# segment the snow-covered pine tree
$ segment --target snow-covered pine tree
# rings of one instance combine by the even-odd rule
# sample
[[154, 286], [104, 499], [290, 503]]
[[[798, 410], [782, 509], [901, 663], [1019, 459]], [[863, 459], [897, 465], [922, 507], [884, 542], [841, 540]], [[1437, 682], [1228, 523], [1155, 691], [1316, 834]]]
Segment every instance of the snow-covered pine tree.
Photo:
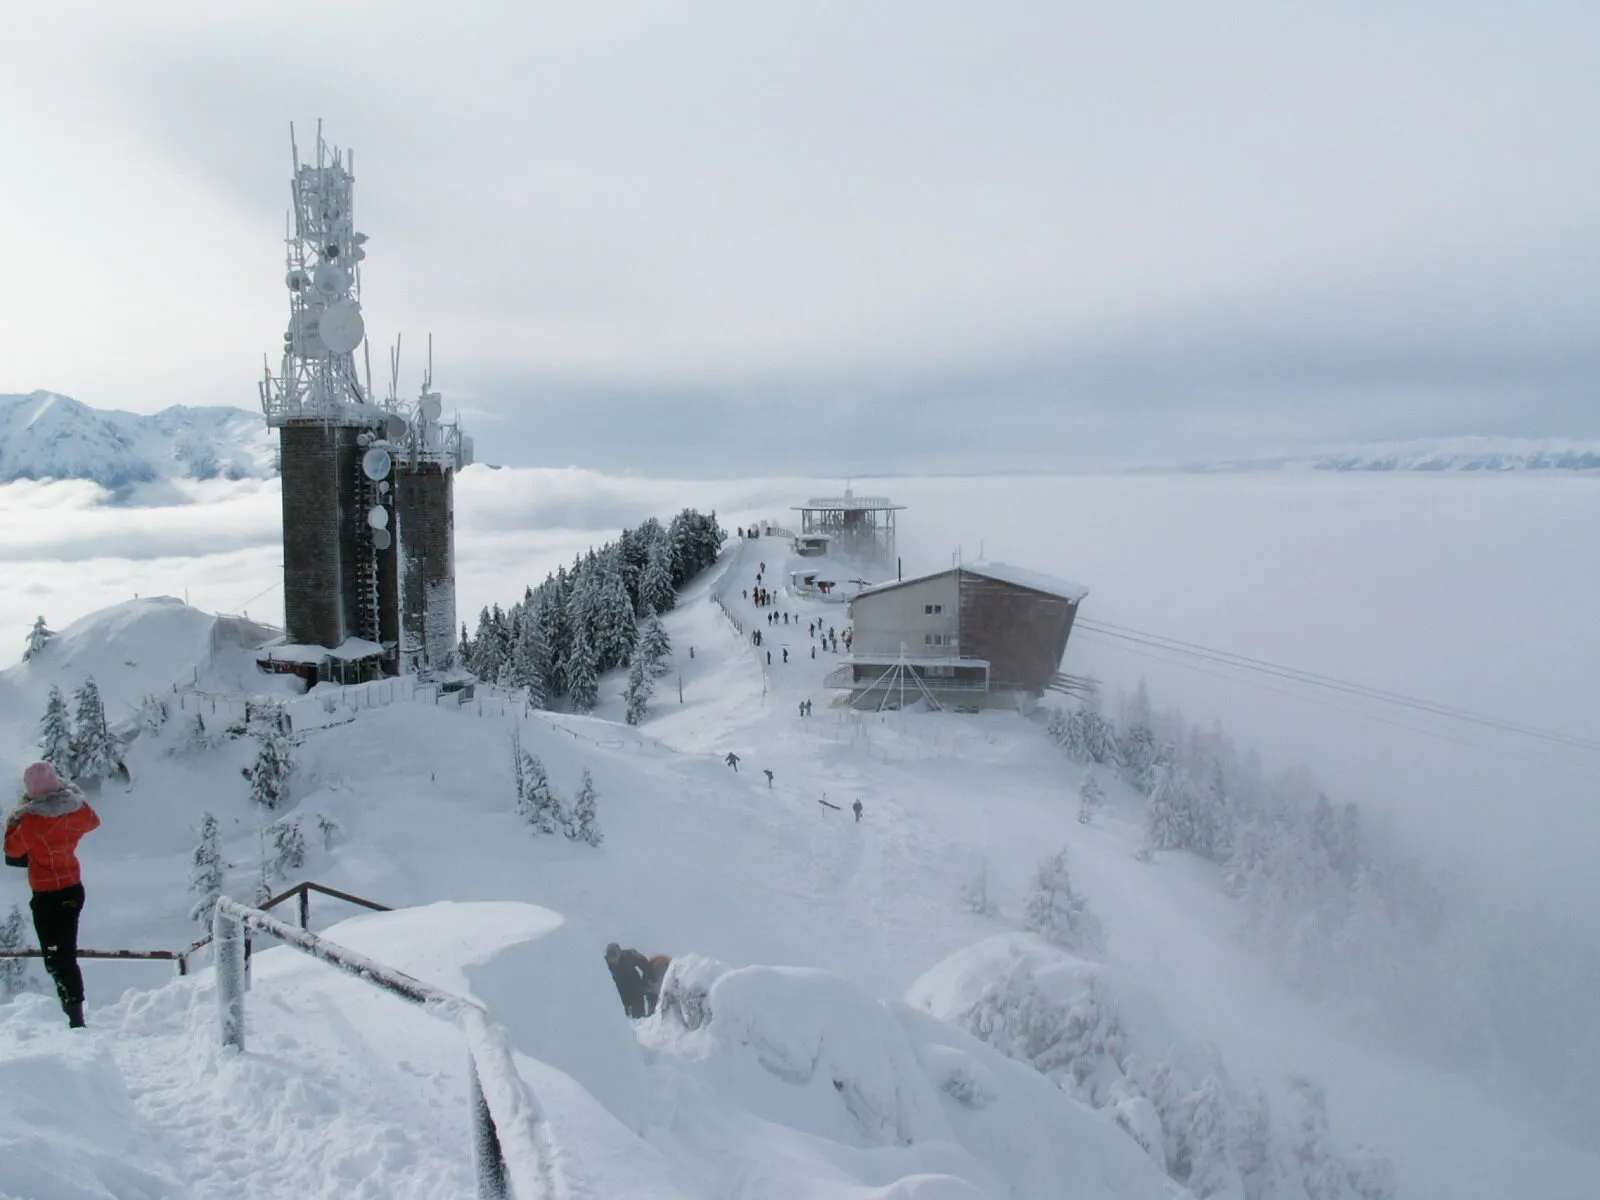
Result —
[[1089, 954], [1104, 953], [1105, 935], [1101, 922], [1088, 908], [1086, 900], [1072, 888], [1066, 861], [1066, 852], [1064, 848], [1040, 863], [1024, 911], [1024, 926], [1054, 943], [1076, 953]]
[[1222, 1197], [1231, 1200], [1243, 1194], [1242, 1179], [1232, 1160], [1232, 1138], [1229, 1105], [1221, 1082], [1215, 1074], [1208, 1074], [1198, 1090], [1185, 1102], [1188, 1124], [1189, 1170], [1185, 1183], [1198, 1200]]
[[528, 757], [521, 747], [519, 730], [513, 726], [511, 737], [511, 746], [513, 766], [514, 808], [518, 815], [526, 819], [527, 814], [526, 795], [527, 797], [525, 762]]
[[290, 872], [301, 869], [304, 865], [306, 854], [305, 842], [298, 818], [283, 818], [267, 827], [272, 849], [272, 873], [279, 878], [286, 878]]
[[318, 832], [321, 837], [324, 850], [330, 850], [338, 834], [342, 832], [342, 827], [337, 821], [325, 814], [319, 812], [315, 818]]
[[638, 726], [644, 718], [654, 687], [651, 672], [643, 656], [635, 656], [630, 668], [629, 679], [625, 695], [625, 720], [628, 725]]
[[1166, 851], [1188, 848], [1193, 832], [1192, 819], [1185, 792], [1186, 784], [1179, 769], [1157, 762], [1150, 771], [1151, 783], [1145, 828], [1144, 846], [1150, 851]]
[[[14, 903], [8, 915], [0, 924], [0, 951], [14, 952], [28, 949], [27, 926], [20, 905]], [[0, 958], [0, 997], [12, 997], [27, 989], [28, 960], [21, 958]]]
[[961, 886], [959, 893], [963, 906], [976, 915], [991, 917], [996, 915], [998, 910], [990, 896], [988, 884], [986, 859], [982, 859], [976, 873]]
[[1292, 1152], [1302, 1186], [1309, 1200], [1346, 1200], [1348, 1194], [1347, 1179], [1343, 1164], [1333, 1145], [1323, 1089], [1302, 1074], [1290, 1075], [1289, 1083], [1300, 1104], [1300, 1114], [1293, 1137]]
[[524, 790], [520, 812], [538, 835], [550, 835], [568, 827], [568, 819], [560, 800], [551, 789], [546, 770], [540, 758], [523, 752], [521, 772]]
[[1232, 1159], [1240, 1175], [1245, 1200], [1273, 1200], [1279, 1190], [1271, 1108], [1265, 1090], [1258, 1086], [1249, 1100], [1245, 1101], [1234, 1134]]
[[660, 613], [672, 610], [676, 604], [676, 594], [673, 582], [671, 546], [664, 535], [651, 544], [640, 585], [641, 599], [648, 610]]
[[599, 828], [597, 820], [597, 792], [589, 770], [584, 768], [579, 790], [574, 799], [568, 834], [570, 838], [598, 847], [603, 841], [603, 835]]
[[288, 797], [288, 782], [292, 767], [288, 743], [276, 729], [263, 726], [256, 731], [259, 745], [256, 760], [248, 770], [251, 802], [268, 811], [281, 807]]
[[40, 725], [40, 743], [41, 759], [50, 763], [65, 778], [70, 778], [73, 761], [73, 728], [66, 702], [59, 688], [53, 685], [49, 689], [46, 709]]
[[606, 670], [628, 664], [631, 660], [637, 634], [633, 606], [627, 590], [618, 555], [612, 552], [601, 559], [604, 578], [597, 599], [595, 614], [596, 628], [596, 651], [601, 669]]
[[72, 745], [72, 777], [82, 783], [97, 783], [110, 773], [115, 757], [100, 693], [92, 677], [86, 679], [75, 695], [74, 733]]
[[652, 674], [662, 676], [670, 672], [671, 643], [662, 621], [654, 609], [647, 609], [639, 634], [639, 652], [644, 658]]
[[1086, 774], [1078, 790], [1079, 806], [1077, 820], [1083, 824], [1089, 824], [1103, 803], [1103, 793], [1099, 783], [1092, 771]]
[[528, 704], [535, 708], [547, 708], [550, 691], [549, 682], [550, 667], [548, 650], [544, 638], [543, 608], [534, 606], [536, 601], [525, 602], [517, 641], [513, 653], [513, 684], [526, 690]]
[[258, 908], [273, 897], [272, 883], [273, 879], [273, 872], [268, 849], [268, 837], [266, 828], [258, 828], [258, 844], [260, 856], [259, 869], [255, 890], [254, 903]]
[[209, 929], [217, 899], [221, 896], [224, 876], [224, 865], [221, 855], [219, 827], [216, 817], [211, 812], [204, 812], [201, 818], [198, 841], [192, 853], [188, 887], [190, 894], [197, 897], [189, 913], [190, 919]]
[[39, 615], [27, 636], [22, 662], [29, 662], [42, 652], [55, 635], [47, 626], [44, 616]]
[[597, 657], [586, 630], [579, 629], [575, 631], [571, 655], [566, 666], [568, 686], [568, 695], [575, 710], [581, 712], [592, 711], [598, 700], [598, 676], [599, 670]]
[[1066, 1010], [1060, 1039], [1055, 1051], [1061, 1069], [1073, 1093], [1092, 1106], [1101, 1107], [1111, 1101], [1114, 1089], [1123, 1082], [1126, 1057], [1126, 1039], [1115, 1007], [1098, 977], [1090, 976], [1085, 989]]

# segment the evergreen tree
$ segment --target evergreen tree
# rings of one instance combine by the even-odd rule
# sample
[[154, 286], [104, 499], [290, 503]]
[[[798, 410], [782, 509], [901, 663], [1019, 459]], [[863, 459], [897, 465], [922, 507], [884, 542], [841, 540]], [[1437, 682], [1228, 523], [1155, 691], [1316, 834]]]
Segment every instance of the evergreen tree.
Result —
[[645, 659], [641, 656], [636, 656], [631, 666], [625, 698], [626, 703], [625, 716], [626, 723], [633, 726], [639, 725], [644, 718], [653, 689], [652, 677]]
[[1177, 769], [1161, 764], [1152, 767], [1144, 846], [1151, 851], [1165, 851], [1188, 848], [1193, 835], [1193, 823], [1186, 793], [1186, 782]]
[[549, 681], [550, 667], [548, 648], [545, 641], [542, 606], [527, 608], [533, 601], [527, 601], [523, 610], [517, 642], [513, 654], [513, 684], [526, 690], [528, 703], [535, 708], [547, 708], [550, 691]]
[[541, 759], [523, 752], [521, 772], [523, 791], [520, 812], [536, 834], [549, 835], [567, 828], [569, 821], [560, 800], [550, 786], [547, 773]]
[[257, 733], [259, 744], [257, 758], [248, 772], [251, 802], [268, 811], [278, 809], [288, 799], [288, 779], [293, 767], [287, 742], [276, 729], [262, 728]]
[[286, 878], [290, 872], [301, 869], [305, 863], [306, 849], [304, 837], [297, 818], [285, 818], [270, 825], [267, 830], [272, 848], [272, 873], [279, 878]]
[[604, 581], [598, 592], [595, 613], [595, 647], [601, 671], [630, 663], [636, 638], [634, 611], [616, 555], [612, 554], [603, 559]]
[[995, 916], [998, 911], [990, 896], [988, 884], [986, 860], [981, 860], [978, 872], [960, 888], [960, 897], [963, 904], [969, 911], [977, 915], [989, 917]]
[[52, 684], [48, 694], [46, 710], [40, 726], [40, 742], [41, 758], [54, 766], [63, 778], [70, 778], [72, 773], [74, 740], [72, 723], [65, 700], [59, 688]]
[[81, 783], [96, 783], [110, 773], [115, 758], [99, 691], [92, 678], [87, 678], [75, 695], [75, 714], [71, 758], [72, 776]]
[[604, 841], [597, 822], [597, 793], [590, 773], [586, 767], [583, 772], [580, 788], [574, 799], [568, 836], [575, 840], [597, 847]]
[[[8, 915], [0, 925], [0, 951], [16, 952], [29, 948], [26, 923], [20, 905], [14, 903]], [[22, 958], [0, 958], [0, 997], [9, 998], [27, 990], [27, 960]]]
[[1215, 1074], [1209, 1074], [1187, 1103], [1190, 1159], [1186, 1184], [1198, 1200], [1216, 1196], [1237, 1196], [1242, 1189], [1242, 1181], [1233, 1164], [1228, 1106], [1221, 1082]]
[[673, 583], [671, 548], [664, 536], [651, 544], [640, 586], [641, 600], [648, 610], [659, 613], [672, 610], [676, 604], [676, 594]]
[[586, 630], [579, 629], [574, 637], [572, 652], [566, 667], [568, 686], [568, 695], [575, 711], [587, 712], [593, 709], [598, 700], [598, 665], [596, 655]]
[[1089, 824], [1101, 805], [1103, 800], [1103, 792], [1092, 771], [1085, 775], [1078, 791], [1079, 802], [1078, 823]]
[[1236, 1131], [1233, 1146], [1233, 1159], [1241, 1178], [1245, 1200], [1270, 1200], [1277, 1195], [1278, 1187], [1271, 1109], [1265, 1090], [1259, 1087], [1246, 1103]]
[[1104, 930], [1099, 920], [1088, 908], [1086, 900], [1072, 888], [1066, 862], [1066, 852], [1064, 848], [1040, 863], [1024, 911], [1024, 926], [1050, 941], [1076, 953], [1103, 953], [1105, 946]]
[[639, 652], [644, 658], [653, 675], [662, 676], [670, 671], [671, 644], [663, 623], [654, 609], [647, 609], [645, 619], [639, 633]]
[[1301, 1183], [1309, 1200], [1346, 1200], [1349, 1194], [1345, 1171], [1332, 1143], [1324, 1091], [1305, 1076], [1291, 1075], [1289, 1083], [1300, 1103], [1300, 1116], [1293, 1139], [1292, 1154], [1300, 1175]]
[[27, 637], [23, 658], [23, 662], [30, 662], [44, 649], [55, 635], [46, 625], [45, 618], [41, 615], [36, 620]]
[[191, 854], [191, 865], [188, 890], [196, 899], [189, 913], [191, 919], [209, 928], [217, 899], [221, 896], [224, 877], [224, 866], [221, 854], [219, 826], [215, 816], [208, 811], [201, 816], [199, 840]]

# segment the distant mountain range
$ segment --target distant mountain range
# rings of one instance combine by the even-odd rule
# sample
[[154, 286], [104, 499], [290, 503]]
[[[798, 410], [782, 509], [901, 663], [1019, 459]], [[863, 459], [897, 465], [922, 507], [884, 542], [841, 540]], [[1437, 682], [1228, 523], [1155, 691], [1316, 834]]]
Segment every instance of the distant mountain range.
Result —
[[89, 479], [114, 493], [136, 485], [181, 480], [269, 478], [277, 473], [276, 446], [260, 414], [229, 407], [171, 407], [150, 416], [95, 409], [66, 396], [38, 390], [28, 395], [0, 395], [0, 483], [24, 479]]
[[1223, 473], [1282, 471], [1382, 472], [1509, 472], [1543, 470], [1600, 471], [1600, 441], [1465, 436], [1449, 438], [1355, 444], [1270, 457], [1190, 464], [1148, 470]]

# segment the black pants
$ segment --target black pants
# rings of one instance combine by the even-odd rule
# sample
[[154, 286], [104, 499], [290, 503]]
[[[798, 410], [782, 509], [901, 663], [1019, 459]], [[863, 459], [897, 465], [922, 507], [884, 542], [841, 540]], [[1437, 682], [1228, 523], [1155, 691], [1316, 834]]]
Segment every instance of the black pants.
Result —
[[85, 891], [81, 883], [61, 890], [34, 893], [30, 903], [35, 928], [45, 967], [54, 982], [62, 1005], [84, 1002], [84, 985], [76, 957], [79, 918], [85, 899]]

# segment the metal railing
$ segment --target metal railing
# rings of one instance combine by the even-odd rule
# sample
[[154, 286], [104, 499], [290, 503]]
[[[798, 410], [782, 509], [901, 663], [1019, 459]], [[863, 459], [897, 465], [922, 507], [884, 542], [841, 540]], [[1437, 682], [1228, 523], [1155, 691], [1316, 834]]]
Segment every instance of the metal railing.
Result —
[[219, 1028], [222, 1045], [240, 1054], [245, 1050], [245, 994], [250, 986], [245, 965], [245, 929], [253, 929], [422, 1008], [433, 1015], [452, 1021], [464, 1033], [468, 1047], [472, 1141], [479, 1200], [572, 1200], [574, 1193], [541, 1107], [517, 1071], [507, 1033], [485, 1008], [468, 999], [445, 991], [307, 931], [287, 925], [264, 912], [225, 897], [219, 900], [213, 916]]
[[[181, 950], [153, 950], [149, 951], [78, 949], [75, 956], [79, 959], [137, 961], [175, 961], [179, 977], [189, 975], [189, 958], [212, 943], [213, 935], [208, 934]], [[297, 915], [300, 929], [308, 929], [310, 916], [310, 894], [315, 892], [376, 911], [391, 911], [387, 906], [307, 880], [261, 903], [261, 911], [269, 910], [290, 899], [298, 898]], [[0, 958], [43, 958], [42, 950], [34, 948], [0, 952]]]

